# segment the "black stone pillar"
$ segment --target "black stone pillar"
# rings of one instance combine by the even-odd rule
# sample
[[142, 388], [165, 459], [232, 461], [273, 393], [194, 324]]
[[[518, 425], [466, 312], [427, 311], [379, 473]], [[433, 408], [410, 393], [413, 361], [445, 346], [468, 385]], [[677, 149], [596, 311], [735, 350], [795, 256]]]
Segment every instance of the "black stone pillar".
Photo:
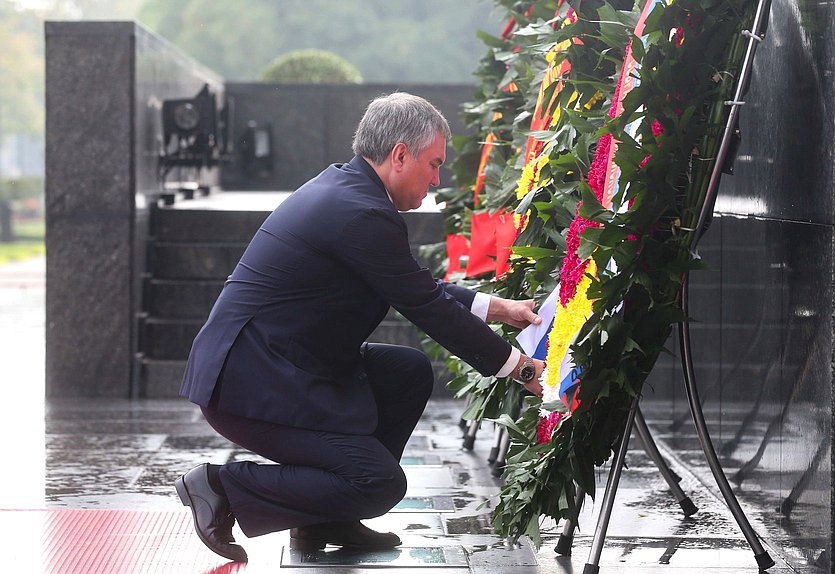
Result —
[[139, 308], [141, 278], [145, 268], [145, 245], [147, 237], [148, 206], [158, 192], [156, 160], [162, 138], [159, 111], [163, 99], [193, 97], [206, 82], [222, 97], [222, 79], [193, 61], [170, 44], [132, 22], [47, 22], [45, 27], [46, 45], [46, 217], [47, 221], [46, 366], [46, 396], [102, 396], [125, 397], [131, 395], [133, 357], [136, 350], [136, 314]]

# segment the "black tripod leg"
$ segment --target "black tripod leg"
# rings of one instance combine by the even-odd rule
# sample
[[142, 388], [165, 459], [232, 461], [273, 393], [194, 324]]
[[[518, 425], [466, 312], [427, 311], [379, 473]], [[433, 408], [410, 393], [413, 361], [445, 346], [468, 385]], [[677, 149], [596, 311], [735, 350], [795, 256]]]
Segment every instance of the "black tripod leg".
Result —
[[599, 562], [613, 508], [616, 493], [623, 468], [631, 432], [637, 410], [638, 398], [636, 397], [633, 401], [627, 418], [623, 435], [616, 455], [612, 463], [600, 513], [597, 523], [588, 560], [584, 567], [583, 574], [597, 574], [599, 570]]
[[[725, 475], [712, 444], [704, 417], [695, 383], [695, 378], [690, 341], [689, 323], [685, 321], [679, 324], [680, 342], [686, 390], [690, 408], [694, 421], [699, 440], [711, 471], [724, 499], [752, 550], [760, 570], [765, 570], [775, 564], [761, 544], [737, 500]], [[688, 302], [689, 278], [686, 273], [683, 280], [681, 305], [685, 316], [688, 316]]]
[[689, 497], [684, 493], [669, 467], [664, 460], [655, 443], [640, 409], [638, 407], [635, 417], [634, 423], [636, 432], [644, 447], [644, 450], [658, 468], [660, 473], [665, 480], [684, 513], [688, 517], [696, 513], [698, 509]]
[[474, 420], [471, 421], [469, 421], [466, 432], [463, 439], [462, 448], [465, 450], [473, 450], [477, 432], [481, 422]]
[[789, 494], [781, 503], [778, 510], [783, 516], [789, 516], [798, 500], [808, 487], [824, 456], [828, 450], [829, 444], [828, 437], [824, 437], [819, 444], [815, 454], [812, 459], [807, 468]]
[[[563, 556], [569, 556], [571, 552], [576, 525], [576, 521], [570, 519], [566, 519], [563, 526], [563, 530], [559, 538], [554, 552]], [[585, 496], [583, 489], [577, 486], [576, 490], [575, 503], [574, 507], [578, 515]]]
[[[505, 430], [501, 436], [498, 445], [498, 450], [496, 458], [493, 464], [493, 468], [491, 472], [492, 476], [497, 477], [501, 477], [504, 471], [506, 464], [506, 458], [510, 444], [510, 436]], [[520, 395], [511, 410], [510, 415], [514, 420], [518, 418], [521, 413], [523, 397]]]
[[500, 425], [495, 425], [494, 434], [494, 442], [487, 459], [488, 464], [494, 464], [498, 458], [502, 443], [505, 432], [504, 428]]
[[506, 464], [505, 460], [510, 446], [510, 437], [507, 432], [503, 432], [501, 435], [496, 458], [493, 464], [493, 467], [491, 473], [493, 477], [500, 477], [504, 470]]

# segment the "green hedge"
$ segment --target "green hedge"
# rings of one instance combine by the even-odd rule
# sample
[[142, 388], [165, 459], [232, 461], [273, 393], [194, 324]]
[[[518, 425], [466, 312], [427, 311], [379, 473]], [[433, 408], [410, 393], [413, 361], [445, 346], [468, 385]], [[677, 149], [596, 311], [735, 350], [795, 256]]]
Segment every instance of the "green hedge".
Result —
[[321, 50], [312, 49], [290, 52], [278, 57], [266, 67], [262, 74], [263, 79], [268, 82], [285, 83], [341, 84], [352, 83], [362, 83], [362, 77], [358, 69], [352, 64], [343, 58], [332, 52]]

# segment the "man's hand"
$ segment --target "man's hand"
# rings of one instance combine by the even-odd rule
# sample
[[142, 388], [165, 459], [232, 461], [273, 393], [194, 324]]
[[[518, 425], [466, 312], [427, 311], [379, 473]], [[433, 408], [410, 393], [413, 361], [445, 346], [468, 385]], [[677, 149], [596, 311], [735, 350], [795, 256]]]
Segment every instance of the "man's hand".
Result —
[[542, 396], [542, 385], [541, 376], [545, 366], [545, 362], [537, 359], [533, 359], [536, 372], [534, 379], [530, 382], [523, 385], [528, 391], [540, 397]]
[[533, 311], [536, 302], [532, 300], [527, 300], [515, 301], [495, 296], [491, 296], [490, 302], [487, 315], [487, 320], [501, 322], [517, 328], [522, 329], [531, 324], [540, 324], [542, 320], [540, 316]]

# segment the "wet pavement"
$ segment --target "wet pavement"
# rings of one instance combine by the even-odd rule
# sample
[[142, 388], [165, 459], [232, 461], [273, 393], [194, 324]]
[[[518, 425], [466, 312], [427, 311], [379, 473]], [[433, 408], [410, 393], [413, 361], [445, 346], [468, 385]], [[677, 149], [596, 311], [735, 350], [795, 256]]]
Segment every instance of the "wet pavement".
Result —
[[[249, 564], [229, 564], [203, 547], [191, 529], [190, 516], [178, 501], [171, 484], [179, 474], [199, 463], [256, 458], [214, 434], [195, 407], [182, 400], [43, 400], [43, 260], [0, 266], [0, 346], [3, 350], [6, 394], [0, 424], [6, 438], [4, 471], [0, 476], [0, 536], [4, 549], [4, 571], [29, 573], [112, 572], [286, 572], [412, 572], [416, 568], [434, 568], [453, 573], [581, 573], [587, 559], [607, 469], [598, 472], [598, 504], [589, 502], [583, 511], [571, 558], [558, 556], [553, 550], [561, 528], [549, 521], [543, 522], [544, 544], [537, 551], [526, 539], [517, 547], [509, 547], [492, 532], [488, 514], [500, 487], [486, 460], [492, 443], [492, 425], [485, 422], [472, 452], [461, 450], [460, 402], [445, 398], [433, 398], [402, 460], [410, 484], [406, 499], [388, 515], [365, 522], [373, 528], [398, 532], [404, 547], [388, 552], [356, 554], [335, 549], [308, 555], [289, 550], [286, 531], [248, 540], [238, 531], [236, 537], [251, 555]], [[641, 450], [630, 451], [601, 560], [601, 572], [741, 573], [758, 571], [753, 556], [727, 509], [712, 492], [695, 441], [675, 445], [675, 452], [663, 441], [671, 420], [664, 419], [665, 405], [648, 403], [642, 407], [662, 451], [700, 512], [687, 519], [647, 456]], [[803, 536], [750, 510], [743, 495], [742, 501], [757, 532], [769, 534], [765, 546], [777, 564], [768, 572], [825, 572], [811, 565], [816, 556], [799, 557], [793, 541]]]

